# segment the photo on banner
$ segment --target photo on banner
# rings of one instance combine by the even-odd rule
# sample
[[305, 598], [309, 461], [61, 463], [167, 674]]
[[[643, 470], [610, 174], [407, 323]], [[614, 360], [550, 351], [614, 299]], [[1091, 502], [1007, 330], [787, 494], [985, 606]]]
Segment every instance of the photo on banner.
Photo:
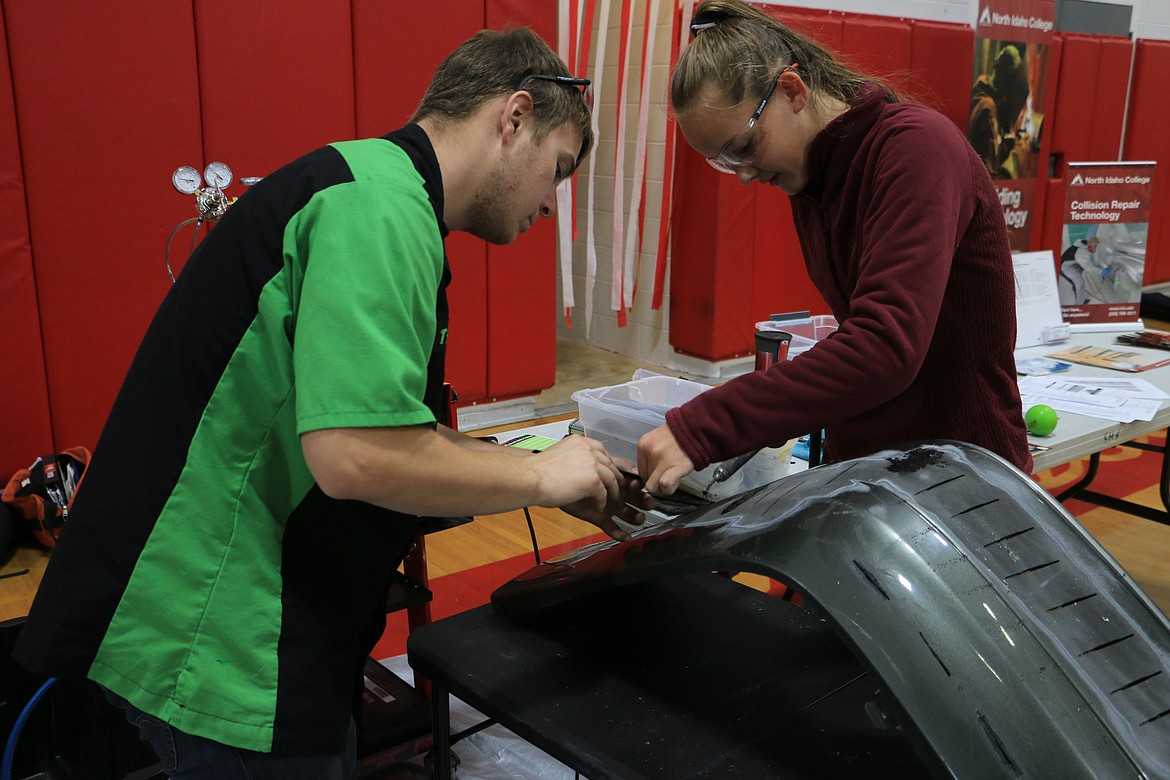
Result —
[[1058, 274], [1058, 285], [1063, 319], [1071, 325], [1107, 323], [1134, 323], [1140, 321], [1140, 305], [1145, 265], [1154, 162], [1115, 162], [1111, 163], [1070, 163]]
[[978, 12], [968, 131], [968, 137], [996, 184], [1013, 251], [1027, 251], [1031, 237], [1037, 181], [1041, 174], [1041, 146], [1043, 138], [1045, 93], [1048, 87], [1048, 63], [1055, 17], [1054, 0], [982, 0]]

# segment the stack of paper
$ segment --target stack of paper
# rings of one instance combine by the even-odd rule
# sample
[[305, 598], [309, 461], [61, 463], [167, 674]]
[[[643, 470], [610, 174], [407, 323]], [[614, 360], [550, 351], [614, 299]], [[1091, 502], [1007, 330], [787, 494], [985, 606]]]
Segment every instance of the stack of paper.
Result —
[[1024, 410], [1036, 404], [1045, 404], [1060, 412], [1067, 412], [1125, 423], [1152, 420], [1164, 400], [1170, 397], [1147, 381], [1138, 378], [1122, 377], [1118, 378], [1080, 377], [1063, 375], [1058, 378], [1053, 376], [1025, 376], [1018, 381]]

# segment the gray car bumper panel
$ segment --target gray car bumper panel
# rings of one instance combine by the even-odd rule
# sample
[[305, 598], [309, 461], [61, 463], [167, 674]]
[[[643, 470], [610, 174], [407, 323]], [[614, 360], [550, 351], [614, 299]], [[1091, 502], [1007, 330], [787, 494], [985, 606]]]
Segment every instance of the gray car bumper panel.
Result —
[[533, 569], [492, 594], [496, 611], [517, 615], [622, 583], [709, 570], [763, 574], [791, 586], [832, 625], [885, 690], [876, 717], [905, 728], [928, 763], [955, 777], [1170, 778], [1170, 623], [1134, 582], [1064, 509], [1026, 475], [990, 452], [958, 442], [929, 442], [810, 470], [635, 533], [633, 541], [595, 544]]

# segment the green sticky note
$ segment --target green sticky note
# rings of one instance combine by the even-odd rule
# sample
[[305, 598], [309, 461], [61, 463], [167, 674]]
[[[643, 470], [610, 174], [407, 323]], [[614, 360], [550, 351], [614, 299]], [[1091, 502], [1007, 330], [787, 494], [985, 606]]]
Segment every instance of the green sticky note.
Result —
[[542, 436], [526, 434], [504, 442], [504, 446], [511, 446], [538, 452], [542, 451], [557, 443], [558, 439]]

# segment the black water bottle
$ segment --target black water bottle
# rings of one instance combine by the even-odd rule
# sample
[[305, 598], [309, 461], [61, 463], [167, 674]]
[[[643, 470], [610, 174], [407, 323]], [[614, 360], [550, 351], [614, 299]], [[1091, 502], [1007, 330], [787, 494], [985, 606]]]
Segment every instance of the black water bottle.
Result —
[[786, 360], [788, 350], [792, 337], [790, 333], [782, 331], [756, 331], [755, 336], [755, 370], [765, 370], [774, 363]]

